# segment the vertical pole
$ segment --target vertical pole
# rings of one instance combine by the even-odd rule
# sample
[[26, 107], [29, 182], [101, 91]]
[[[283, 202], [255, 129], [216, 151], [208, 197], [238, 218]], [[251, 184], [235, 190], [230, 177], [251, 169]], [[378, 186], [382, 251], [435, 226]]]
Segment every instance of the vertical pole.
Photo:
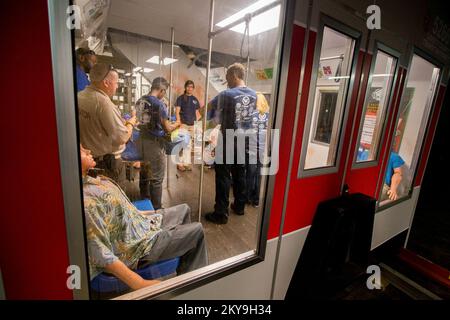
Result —
[[250, 69], [250, 29], [249, 31], [250, 25], [251, 17], [245, 21], [247, 25], [246, 28], [246, 35], [243, 35], [247, 37], [247, 65], [245, 78], [245, 82], [248, 87], [248, 81]]
[[[173, 83], [172, 85], [173, 77], [173, 64], [174, 63], [170, 64], [169, 87], [169, 107], [168, 105], [169, 113], [169, 119], [171, 119], [172, 115], [172, 91]], [[168, 156], [167, 167], [166, 171], [167, 173], [167, 189], [169, 189], [170, 185], [169, 179], [170, 175], [170, 164], [171, 156]], [[174, 54], [174, 29], [172, 26], [171, 31], [171, 57], [173, 60]], [[160, 62], [161, 64], [163, 60], [162, 51], [162, 44], [161, 42]]]
[[[170, 66], [170, 77], [169, 84], [170, 82], [169, 91], [169, 115], [171, 118], [172, 114], [172, 97], [173, 79], [173, 63], [171, 63]], [[174, 57], [174, 29], [172, 26], [171, 31], [171, 59], [175, 58]]]
[[214, 8], [215, 0], [211, 0], [210, 5], [210, 14], [209, 33], [208, 37], [209, 41], [208, 48], [208, 61], [206, 73], [205, 96], [204, 117], [203, 115], [202, 126], [203, 131], [202, 134], [202, 145], [201, 158], [202, 160], [200, 176], [199, 197], [199, 206], [198, 204], [199, 211], [198, 222], [201, 222], [202, 208], [203, 189], [204, 169], [204, 165], [203, 156], [205, 148], [205, 144], [204, 137], [206, 130], [206, 119], [208, 112], [209, 78], [210, 74], [213, 37], [211, 34], [213, 32], [214, 14]]

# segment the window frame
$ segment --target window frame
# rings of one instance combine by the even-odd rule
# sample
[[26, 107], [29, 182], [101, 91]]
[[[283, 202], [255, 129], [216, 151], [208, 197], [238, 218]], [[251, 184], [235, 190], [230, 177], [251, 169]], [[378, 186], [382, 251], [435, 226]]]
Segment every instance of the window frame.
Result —
[[[437, 78], [431, 102], [426, 106], [428, 115], [426, 120], [422, 119], [419, 133], [420, 147], [416, 144], [413, 154], [414, 172], [408, 192], [406, 195], [396, 200], [387, 202], [383, 205], [380, 205], [380, 199], [384, 188], [381, 187], [377, 195], [376, 202], [376, 214], [397, 205], [398, 204], [411, 199], [414, 191], [414, 185], [418, 172], [418, 165], [422, 159], [425, 140], [429, 133], [431, 121], [432, 121], [435, 110], [435, 106], [438, 94], [439, 88], [443, 78], [444, 64], [427, 52], [412, 44], [409, 54], [407, 72], [402, 90], [402, 95], [400, 98], [399, 103], [401, 103], [407, 87], [414, 55], [416, 55], [439, 68], [439, 74]], [[378, 180], [378, 185], [381, 186], [383, 185], [387, 169], [388, 155], [390, 152], [386, 154], [384, 164], [386, 164], [384, 170], [380, 170], [380, 174]], [[391, 129], [394, 133], [396, 129], [400, 115], [399, 109]], [[395, 140], [395, 134], [392, 134], [391, 140], [389, 144], [389, 151], [391, 151]]]
[[[55, 106], [64, 205], [69, 260], [71, 265], [80, 267], [81, 289], [73, 291], [74, 300], [90, 300], [90, 287], [87, 244], [85, 227], [80, 158], [78, 118], [76, 114], [77, 97], [76, 92], [75, 70], [76, 64], [73, 52], [74, 36], [74, 30], [70, 30], [66, 27], [67, 7], [73, 4], [71, 0], [48, 0], [48, 7], [52, 55], [53, 81], [55, 96]], [[165, 299], [174, 297], [264, 261], [267, 243], [271, 207], [275, 183], [275, 176], [263, 176], [261, 184], [265, 187], [263, 205], [258, 220], [256, 250], [241, 254], [178, 277], [164, 281], [161, 285], [142, 289], [118, 297], [115, 299]], [[275, 112], [271, 113], [269, 122], [271, 128], [281, 128], [281, 124], [284, 106], [284, 93], [287, 86], [287, 75], [289, 68], [290, 47], [293, 30], [295, 7], [295, 0], [280, 0], [280, 24], [278, 28], [278, 43], [275, 59], [273, 85], [271, 95]], [[268, 148], [273, 147], [268, 143]]]
[[[397, 80], [400, 63], [401, 54], [397, 51], [377, 40], [375, 40], [371, 65], [369, 72], [368, 84], [367, 84], [363, 106], [356, 143], [355, 151], [353, 157], [352, 170], [357, 169], [373, 167], [378, 165], [380, 161], [381, 147], [386, 135], [388, 119], [388, 115], [392, 111], [393, 105], [393, 99], [395, 88], [395, 84]], [[377, 54], [380, 51], [394, 58], [395, 60], [395, 67], [390, 89], [387, 98], [386, 106], [382, 116], [383, 121], [380, 125], [381, 133], [379, 137], [379, 140], [376, 146], [376, 156], [374, 160], [357, 162], [357, 156], [365, 118], [364, 116], [367, 110], [367, 103], [369, 96], [369, 90], [372, 86]]]
[[[316, 39], [314, 54], [314, 59], [308, 94], [308, 104], [305, 121], [305, 126], [303, 132], [301, 153], [300, 158], [297, 176], [298, 179], [315, 176], [334, 173], [338, 172], [341, 161], [345, 129], [347, 126], [352, 92], [354, 87], [357, 64], [361, 45], [363, 32], [349, 26], [321, 12], [320, 15], [319, 26]], [[315, 101], [315, 93], [318, 88], [317, 83], [318, 74], [317, 71], [319, 67], [320, 61], [321, 50], [325, 26], [335, 31], [353, 39], [354, 43], [350, 72], [350, 77], [346, 93], [341, 108], [343, 108], [343, 113], [341, 116], [340, 125], [337, 132], [337, 143], [334, 151], [336, 156], [334, 165], [330, 166], [305, 169], [308, 146], [311, 137], [309, 136], [313, 122], [313, 117]]]
[[[331, 144], [320, 141], [316, 140], [315, 137], [317, 133], [317, 128], [320, 114], [318, 112], [314, 117], [313, 124], [313, 128], [312, 132], [314, 133], [309, 141], [313, 143], [321, 145], [328, 146]], [[322, 86], [320, 87], [316, 87], [316, 101], [318, 101], [319, 105], [322, 99], [322, 93], [334, 93], [339, 94], [339, 90], [333, 90], [332, 87], [328, 86]], [[336, 110], [335, 108], [335, 113], [333, 117], [333, 121], [332, 126], [334, 122], [336, 115]], [[333, 139], [333, 137], [331, 137], [330, 138], [330, 143]], [[332, 130], [331, 135], [333, 136], [333, 132]]]

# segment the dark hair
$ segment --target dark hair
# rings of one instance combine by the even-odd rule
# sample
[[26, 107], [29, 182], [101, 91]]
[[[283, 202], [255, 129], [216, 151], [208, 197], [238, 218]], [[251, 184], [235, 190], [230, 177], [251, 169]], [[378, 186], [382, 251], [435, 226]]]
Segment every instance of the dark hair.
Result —
[[187, 92], [186, 88], [190, 85], [192, 85], [195, 89], [195, 84], [192, 80], [188, 80], [185, 82], [184, 89], [185, 87], [184, 94], [184, 98], [185, 102], [187, 101], [187, 97], [186, 96]]
[[94, 51], [87, 48], [80, 47], [75, 51], [76, 55], [76, 59], [79, 61], [81, 57], [85, 56], [86, 55], [96, 55]]
[[186, 88], [190, 85], [192, 85], [195, 89], [195, 83], [191, 80], [187, 80], [185, 83], [184, 87], [185, 89], [185, 95], [186, 93]]
[[167, 80], [165, 78], [161, 77], [158, 77], [154, 79], [152, 83], [151, 91], [158, 90], [163, 90], [161, 89], [167, 90], [169, 86], [169, 84]]

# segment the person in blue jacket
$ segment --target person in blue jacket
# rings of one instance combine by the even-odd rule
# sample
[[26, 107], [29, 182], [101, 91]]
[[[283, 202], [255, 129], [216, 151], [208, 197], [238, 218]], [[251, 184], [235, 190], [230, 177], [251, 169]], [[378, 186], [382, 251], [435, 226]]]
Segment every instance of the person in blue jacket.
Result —
[[89, 79], [87, 75], [95, 64], [97, 63], [97, 59], [94, 51], [84, 48], [78, 48], [76, 51], [76, 70], [77, 88], [77, 92], [83, 91], [86, 87], [90, 85]]

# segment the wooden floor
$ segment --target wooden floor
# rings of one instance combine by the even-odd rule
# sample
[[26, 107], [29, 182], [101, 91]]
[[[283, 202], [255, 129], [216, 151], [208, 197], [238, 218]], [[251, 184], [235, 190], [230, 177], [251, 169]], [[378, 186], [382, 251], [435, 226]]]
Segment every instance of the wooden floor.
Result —
[[[209, 169], [205, 167], [204, 172], [203, 197], [202, 206], [202, 217], [200, 221], [203, 225], [205, 232], [208, 251], [208, 256], [210, 264], [256, 249], [256, 242], [258, 217], [260, 213], [260, 208], [255, 208], [251, 206], [246, 207], [244, 216], [235, 215], [230, 209], [229, 219], [227, 225], [217, 225], [209, 222], [204, 219], [205, 214], [214, 210], [215, 188], [215, 173], [214, 169]], [[197, 165], [193, 166], [193, 171], [180, 172], [176, 169], [176, 165], [171, 163], [168, 171], [169, 183], [167, 188], [167, 179], [164, 183], [163, 200], [163, 207], [168, 207], [186, 202], [191, 208], [192, 212], [191, 218], [194, 223], [199, 220], [198, 208], [199, 206], [199, 196], [200, 176], [201, 166]], [[131, 176], [135, 178], [126, 189], [133, 201], [139, 199], [139, 190], [138, 183], [139, 175], [137, 170]], [[230, 193], [230, 205], [233, 200], [232, 190]]]

